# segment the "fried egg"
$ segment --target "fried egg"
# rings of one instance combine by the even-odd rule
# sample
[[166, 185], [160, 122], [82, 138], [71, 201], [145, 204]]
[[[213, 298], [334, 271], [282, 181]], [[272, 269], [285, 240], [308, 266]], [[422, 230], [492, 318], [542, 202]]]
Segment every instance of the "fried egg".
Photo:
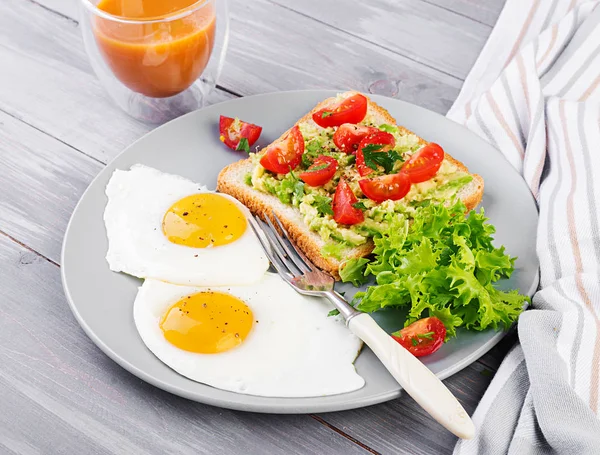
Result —
[[361, 341], [347, 329], [339, 316], [327, 317], [332, 305], [323, 299], [303, 296], [297, 293], [276, 274], [267, 273], [260, 282], [250, 286], [215, 287], [196, 287], [178, 286], [154, 280], [146, 280], [139, 290], [134, 305], [134, 321], [143, 342], [164, 363], [185, 377], [218, 388], [239, 393], [269, 397], [307, 397], [331, 395], [354, 391], [364, 386], [364, 379], [356, 372], [353, 363], [361, 348]]
[[249, 284], [259, 281], [270, 265], [256, 237], [248, 223], [249, 210], [231, 196], [213, 192], [182, 177], [164, 173], [152, 168], [135, 164], [129, 171], [115, 170], [106, 188], [108, 200], [104, 215], [109, 246], [106, 258], [112, 271], [125, 273], [142, 278], [151, 278], [183, 285], [206, 286]]

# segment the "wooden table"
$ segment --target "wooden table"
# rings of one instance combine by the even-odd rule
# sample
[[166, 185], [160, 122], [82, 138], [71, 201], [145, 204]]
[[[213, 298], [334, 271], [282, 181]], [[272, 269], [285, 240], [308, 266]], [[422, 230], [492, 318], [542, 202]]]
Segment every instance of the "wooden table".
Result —
[[[67, 306], [60, 281], [60, 250], [66, 224], [82, 192], [104, 165], [128, 145], [152, 128], [124, 115], [103, 92], [88, 63], [79, 34], [77, 0], [1, 0], [0, 15], [0, 453], [34, 454], [179, 453], [231, 454], [296, 453], [400, 453], [423, 454], [450, 453], [456, 439], [427, 417], [409, 397], [359, 410], [315, 415], [265, 415], [236, 412], [198, 404], [169, 394], [144, 383], [112, 362], [84, 335]], [[354, 89], [388, 94], [445, 114], [488, 36], [503, 5], [502, 0], [301, 0], [232, 0], [231, 5], [231, 44], [215, 101], [272, 91], [308, 88]], [[505, 352], [515, 339], [511, 335], [493, 351], [445, 382], [472, 414]]]

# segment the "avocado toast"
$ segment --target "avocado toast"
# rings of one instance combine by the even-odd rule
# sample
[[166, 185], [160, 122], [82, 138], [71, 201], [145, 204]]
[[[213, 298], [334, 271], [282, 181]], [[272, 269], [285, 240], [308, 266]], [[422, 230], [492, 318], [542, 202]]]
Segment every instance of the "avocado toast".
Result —
[[[225, 167], [219, 175], [217, 189], [237, 198], [254, 213], [264, 218], [273, 211], [280, 218], [291, 237], [313, 263], [339, 279], [339, 268], [347, 259], [368, 256], [373, 248], [372, 238], [388, 228], [390, 215], [401, 213], [408, 217], [428, 201], [445, 203], [459, 198], [470, 210], [482, 200], [483, 180], [479, 175], [471, 174], [463, 164], [443, 152], [439, 146], [429, 143], [396, 123], [387, 111], [357, 92], [347, 92], [323, 101], [269, 146], [245, 159]], [[431, 175], [419, 175], [409, 172], [423, 162], [423, 150], [430, 152], [434, 145], [442, 153]], [[345, 198], [339, 195], [345, 190]]]

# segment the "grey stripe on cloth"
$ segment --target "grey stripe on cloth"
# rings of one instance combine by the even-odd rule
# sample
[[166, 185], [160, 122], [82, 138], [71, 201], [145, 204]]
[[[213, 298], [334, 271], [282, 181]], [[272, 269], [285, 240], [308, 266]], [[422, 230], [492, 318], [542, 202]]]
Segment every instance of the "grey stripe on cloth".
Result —
[[477, 123], [477, 125], [485, 135], [490, 143], [497, 147], [497, 144], [493, 136], [479, 112], [479, 108], [477, 105], [474, 110], [474, 117]]
[[496, 397], [481, 427], [481, 437], [478, 442], [477, 452], [482, 454], [499, 455], [505, 453], [505, 447], [509, 446], [515, 432], [520, 415], [522, 403], [515, 403], [513, 396], [524, 396], [529, 387], [529, 383], [525, 361], [526, 360], [522, 360], [517, 367], [507, 382]]
[[581, 346], [583, 330], [584, 318], [583, 309], [579, 306], [575, 300], [568, 296], [564, 290], [560, 281], [557, 281], [555, 286], [558, 293], [566, 300], [571, 302], [577, 310], [578, 314], [577, 313], [578, 320], [575, 335], [575, 337], [572, 348], [570, 365], [571, 369], [571, 379], [570, 384], [573, 389], [574, 387], [577, 374], [577, 354]]
[[[551, 79], [553, 73], [554, 75], [559, 70], [555, 70], [556, 61], [553, 65], [549, 65], [547, 70], [541, 75], [541, 80], [543, 81], [548, 78], [547, 77], [549, 74]], [[569, 33], [570, 34], [574, 33], [577, 29], [578, 25], [578, 10], [575, 9]], [[561, 56], [561, 52], [569, 45], [570, 41], [566, 41], [564, 45], [562, 46], [558, 55]]]
[[[600, 231], [598, 217], [599, 216], [597, 203], [594, 192], [593, 184], [594, 172], [597, 174], [598, 170], [594, 169], [591, 162], [591, 151], [589, 147], [588, 142], [584, 128], [586, 114], [585, 104], [581, 102], [578, 106], [578, 112], [579, 118], [578, 131], [582, 149], [582, 153], [586, 174], [586, 192], [588, 200], [588, 207], [590, 215], [591, 227], [593, 237], [599, 239], [600, 237]], [[600, 242], [594, 242], [594, 250], [596, 262], [600, 264]], [[595, 144], [595, 151], [597, 151], [598, 144]]]
[[510, 444], [509, 450], [509, 454], [514, 454], [543, 455], [549, 453], [551, 450], [539, 426], [535, 412], [532, 392], [528, 391], [522, 407], [521, 415], [517, 424], [518, 430], [515, 434]]
[[583, 64], [577, 67], [577, 69], [571, 77], [567, 82], [563, 88], [558, 94], [559, 97], [564, 97], [569, 90], [573, 85], [582, 75], [590, 66], [592, 63], [600, 53], [600, 44], [594, 50], [587, 58]]
[[578, 27], [578, 8], [574, 12], [573, 24], [569, 32], [573, 35], [569, 41], [567, 41], [556, 60], [541, 77], [542, 85], [546, 85], [550, 81], [559, 73], [564, 70], [564, 66], [572, 56], [583, 43], [595, 26], [594, 20], [588, 20]]
[[511, 89], [505, 73], [503, 72], [501, 76], [501, 82], [507, 96], [512, 115], [517, 121], [515, 122], [517, 126], [519, 138], [521, 144], [525, 144], [525, 139], [521, 122], [518, 121], [519, 117], [512, 91]]
[[552, 20], [558, 4], [558, 0], [552, 0], [552, 4], [549, 10], [545, 20], [542, 26], [542, 30], [543, 30], [547, 29], [550, 25]]
[[[551, 348], [556, 345], [556, 339], [561, 323], [561, 312], [547, 309], [526, 311], [520, 318], [518, 327], [521, 346], [524, 352], [537, 421], [549, 446], [558, 453], [599, 455], [600, 451], [600, 422], [592, 411], [575, 392], [570, 386], [568, 379], [567, 366], [556, 349]], [[553, 289], [548, 289], [536, 293], [534, 307], [551, 308], [557, 306], [544, 300]], [[520, 455], [520, 453], [509, 451], [509, 454]], [[536, 445], [536, 441], [532, 439], [531, 444]], [[528, 435], [519, 435], [526, 439]]]
[[[555, 205], [550, 203], [548, 210], [548, 249], [552, 258], [552, 265], [554, 274], [554, 278], [552, 281], [560, 279], [561, 273], [561, 262], [558, 252], [554, 229], [552, 227], [552, 223], [555, 218]], [[556, 166], [559, 163], [555, 163], [558, 175], [556, 183], [552, 190], [550, 197], [550, 201], [555, 201], [558, 194], [561, 182], [563, 182], [563, 169], [561, 165]], [[555, 148], [559, 148], [559, 142], [554, 129], [552, 128], [547, 128], [548, 134], [551, 139], [555, 144]], [[544, 285], [544, 277], [545, 273], [542, 272], [542, 285]], [[550, 164], [550, 159], [546, 161]], [[553, 167], [551, 163], [549, 167]]]

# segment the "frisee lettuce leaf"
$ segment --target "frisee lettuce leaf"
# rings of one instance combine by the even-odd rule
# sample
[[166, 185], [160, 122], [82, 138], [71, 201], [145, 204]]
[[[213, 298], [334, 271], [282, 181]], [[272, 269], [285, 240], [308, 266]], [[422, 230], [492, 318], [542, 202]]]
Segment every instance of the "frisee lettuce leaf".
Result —
[[354, 286], [359, 286], [367, 281], [367, 277], [365, 275], [366, 264], [368, 264], [369, 260], [365, 258], [356, 258], [351, 260], [351, 264], [349, 266], [345, 266], [340, 269], [340, 274], [342, 281], [347, 282], [351, 282]]
[[358, 292], [355, 297], [358, 310], [372, 312], [385, 307], [407, 307], [409, 311], [405, 326], [426, 316], [435, 316], [442, 320], [447, 330], [447, 337], [455, 337], [458, 326], [476, 330], [507, 328], [518, 318], [528, 297], [521, 295], [516, 291], [505, 292], [495, 288], [494, 283], [502, 278], [509, 278], [513, 271], [515, 259], [506, 254], [504, 247], [493, 247], [494, 227], [489, 223], [483, 211], [467, 213], [463, 202], [458, 202], [449, 207], [439, 204], [430, 204], [419, 208], [413, 217], [412, 222], [398, 214], [389, 215], [389, 229], [374, 239], [374, 257], [371, 261], [361, 258], [347, 260], [340, 272], [341, 280], [359, 285], [370, 275], [374, 276], [377, 284], [369, 287], [365, 292]]

